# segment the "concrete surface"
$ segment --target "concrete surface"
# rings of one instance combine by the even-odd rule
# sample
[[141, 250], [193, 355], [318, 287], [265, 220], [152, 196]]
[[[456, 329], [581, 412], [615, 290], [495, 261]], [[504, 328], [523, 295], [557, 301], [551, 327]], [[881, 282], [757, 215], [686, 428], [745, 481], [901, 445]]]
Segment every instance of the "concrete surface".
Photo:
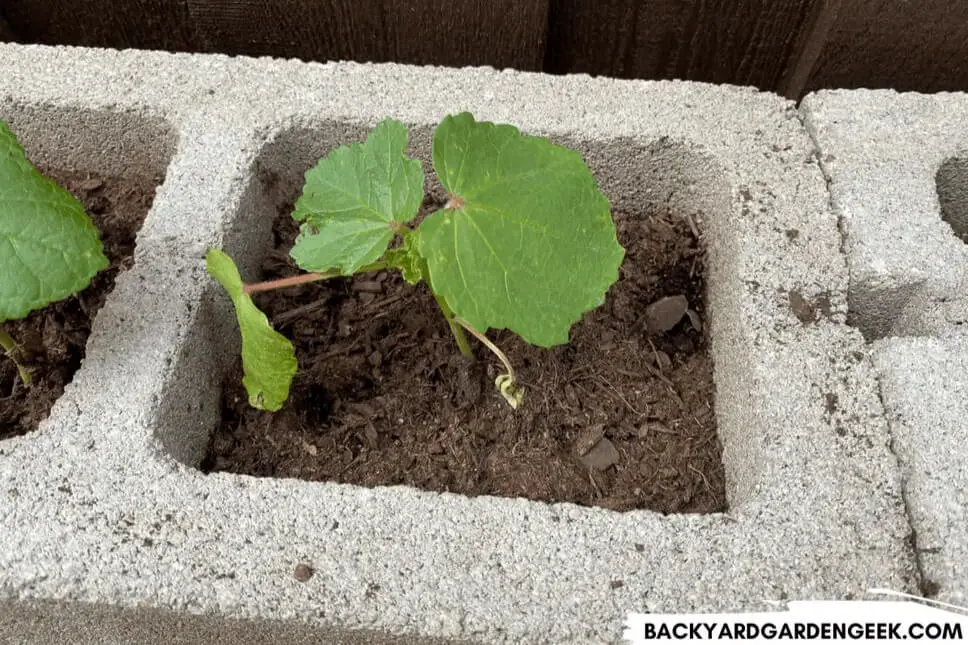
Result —
[[[916, 593], [920, 582], [894, 453], [872, 363], [860, 332], [846, 325], [848, 272], [816, 151], [792, 103], [749, 89], [540, 75], [483, 69], [452, 70], [391, 65], [334, 64], [0, 45], [0, 118], [8, 119], [36, 160], [101, 171], [167, 164], [167, 174], [139, 238], [135, 266], [124, 275], [95, 322], [85, 363], [41, 430], [0, 444], [0, 643], [60, 643], [69, 631], [78, 643], [206, 643], [213, 624], [236, 630], [239, 618], [272, 642], [300, 642], [308, 632], [330, 642], [617, 643], [627, 611], [765, 610], [773, 600], [860, 597], [872, 586]], [[730, 512], [705, 516], [665, 516], [504, 499], [199, 473], [195, 468], [218, 416], [219, 383], [235, 356], [237, 336], [225, 297], [205, 274], [201, 255], [209, 244], [227, 249], [250, 272], [268, 247], [272, 206], [318, 155], [353, 140], [387, 115], [414, 126], [413, 149], [427, 159], [431, 128], [445, 114], [467, 109], [482, 119], [508, 122], [580, 148], [615, 207], [638, 214], [665, 207], [697, 217], [709, 245], [709, 297], [717, 395], [715, 404], [727, 475]], [[790, 297], [815, 304], [815, 319], [795, 315]], [[305, 583], [292, 576], [300, 562], [317, 572]]]
[[806, 127], [820, 149], [823, 170], [829, 182], [833, 209], [840, 219], [851, 276], [850, 301], [852, 320], [870, 340], [887, 336], [924, 335], [936, 336], [963, 333], [968, 317], [968, 187], [968, 93], [922, 94], [856, 90], [852, 91], [823, 91], [806, 97], [801, 106]]
[[964, 606], [968, 597], [968, 369], [968, 147], [968, 94], [900, 94], [889, 91], [826, 91], [807, 97], [801, 106], [806, 127], [816, 141], [830, 188], [832, 209], [840, 219], [851, 278], [849, 294], [851, 317], [871, 338], [887, 338], [874, 344], [874, 353], [895, 450], [901, 462], [905, 494], [922, 574], [922, 591]]
[[968, 336], [942, 338], [894, 338], [881, 340], [875, 344], [874, 359], [881, 378], [883, 398], [889, 416], [895, 451], [901, 463], [906, 500], [915, 532], [915, 544], [921, 569], [923, 590], [951, 603], [968, 607], [968, 455]]

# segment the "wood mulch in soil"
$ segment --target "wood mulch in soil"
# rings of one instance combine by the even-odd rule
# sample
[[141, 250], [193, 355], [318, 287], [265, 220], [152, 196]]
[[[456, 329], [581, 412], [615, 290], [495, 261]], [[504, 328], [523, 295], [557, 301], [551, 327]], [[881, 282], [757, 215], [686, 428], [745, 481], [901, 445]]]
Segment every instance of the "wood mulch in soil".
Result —
[[3, 323], [5, 328], [20, 345], [32, 373], [32, 384], [26, 388], [20, 380], [13, 362], [0, 354], [0, 440], [32, 431], [48, 416], [52, 407], [81, 365], [94, 316], [104, 303], [119, 273], [132, 266], [136, 235], [152, 203], [160, 177], [151, 176], [103, 177], [41, 168], [42, 172], [67, 189], [82, 202], [101, 234], [102, 243], [111, 266], [97, 274], [86, 289], [77, 294], [30, 313], [25, 319]]
[[[713, 409], [713, 368], [704, 322], [704, 254], [693, 223], [666, 213], [642, 218], [615, 213], [620, 242], [627, 250], [619, 281], [609, 291], [605, 304], [573, 327], [570, 344], [549, 349], [531, 347], [506, 330], [488, 334], [507, 354], [526, 390], [524, 405], [514, 412], [493, 388], [499, 362], [471, 337], [478, 361], [463, 359], [427, 286], [410, 287], [395, 272], [381, 272], [258, 294], [254, 298], [279, 331], [294, 341], [300, 368], [285, 407], [273, 414], [250, 409], [241, 381], [241, 363], [225, 382], [223, 393], [223, 423], [213, 434], [202, 469], [260, 476], [336, 481], [367, 486], [400, 485], [472, 495], [494, 495], [597, 506], [617, 510], [650, 509], [662, 512], [716, 512], [726, 510], [723, 468]], [[266, 281], [299, 273], [287, 254], [297, 231], [289, 203], [281, 208], [275, 228], [276, 248], [263, 266]], [[685, 296], [691, 314], [666, 321], [667, 331], [655, 331], [654, 319], [646, 316], [648, 306], [667, 296]], [[436, 205], [425, 203], [424, 215]]]

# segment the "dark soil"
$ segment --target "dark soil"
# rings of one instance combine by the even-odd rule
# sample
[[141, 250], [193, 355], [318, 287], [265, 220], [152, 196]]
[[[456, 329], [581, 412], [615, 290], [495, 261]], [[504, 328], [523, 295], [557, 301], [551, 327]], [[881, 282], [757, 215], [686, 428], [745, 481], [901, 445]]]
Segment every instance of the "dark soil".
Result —
[[[239, 368], [224, 385], [222, 426], [214, 433], [202, 470], [353, 483], [366, 486], [401, 485], [473, 495], [485, 494], [599, 506], [617, 510], [651, 509], [663, 512], [718, 512], [726, 509], [721, 451], [714, 424], [712, 367], [707, 338], [686, 317], [668, 332], [649, 334], [644, 316], [645, 307], [665, 296], [684, 295], [701, 322], [704, 312], [704, 254], [690, 222], [667, 214], [642, 220], [616, 213], [620, 243], [628, 250], [619, 282], [609, 291], [605, 305], [573, 327], [570, 344], [550, 349], [533, 348], [505, 330], [488, 334], [507, 353], [527, 391], [523, 407], [514, 412], [493, 388], [498, 364], [491, 354], [471, 338], [478, 360], [472, 364], [461, 356], [432, 296], [423, 284], [411, 288], [394, 273], [377, 273], [256, 295], [275, 327], [295, 341], [300, 366], [288, 403], [274, 415], [249, 408]], [[287, 254], [297, 230], [283, 207], [276, 227], [277, 249], [264, 265], [265, 280], [298, 273]], [[597, 468], [583, 463], [595, 457]]]
[[45, 174], [67, 189], [84, 204], [88, 213], [98, 228], [110, 266], [96, 275], [89, 286], [81, 292], [30, 314], [23, 320], [5, 322], [4, 327], [21, 346], [32, 372], [32, 384], [26, 388], [19, 379], [13, 362], [0, 354], [0, 440], [33, 431], [48, 416], [52, 407], [81, 364], [93, 319], [112, 289], [117, 275], [132, 265], [136, 236], [152, 203], [160, 177], [125, 177], [117, 178], [95, 177], [88, 174], [42, 169]]

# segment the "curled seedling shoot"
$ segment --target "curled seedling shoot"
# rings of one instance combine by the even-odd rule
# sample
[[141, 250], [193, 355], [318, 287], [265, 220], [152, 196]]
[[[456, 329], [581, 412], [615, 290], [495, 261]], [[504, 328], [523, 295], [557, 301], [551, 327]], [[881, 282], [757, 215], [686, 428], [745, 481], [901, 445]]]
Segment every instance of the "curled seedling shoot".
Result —
[[458, 316], [454, 316], [454, 321], [468, 331], [491, 351], [500, 361], [506, 372], [497, 376], [495, 380], [495, 385], [502, 396], [513, 409], [517, 409], [523, 401], [524, 391], [518, 384], [510, 361], [502, 350], [482, 333], [475, 329], [465, 321]]

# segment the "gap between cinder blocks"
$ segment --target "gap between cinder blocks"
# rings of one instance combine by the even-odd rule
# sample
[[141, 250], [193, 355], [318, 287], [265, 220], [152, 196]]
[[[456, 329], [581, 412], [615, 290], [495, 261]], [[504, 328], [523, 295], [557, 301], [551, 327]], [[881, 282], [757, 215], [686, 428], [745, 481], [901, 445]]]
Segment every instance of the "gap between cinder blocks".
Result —
[[[830, 210], [837, 218], [837, 226], [841, 236], [841, 243], [840, 250], [846, 261], [849, 240], [847, 235], [843, 218], [838, 211], [831, 189], [833, 181], [821, 152], [821, 148], [816, 136], [807, 123], [805, 115], [801, 109], [800, 118], [808, 135], [815, 146], [818, 163], [826, 185], [828, 194], [828, 203]], [[918, 585], [920, 594], [927, 597], [934, 596], [938, 590], [930, 588], [930, 583], [926, 583], [927, 578], [921, 560], [918, 544], [917, 532], [914, 528], [915, 524], [911, 509], [911, 502], [902, 484], [901, 496], [908, 520], [911, 525], [910, 544], [915, 551], [915, 555], [919, 581]], [[889, 443], [891, 453], [900, 460], [898, 453], [897, 444], [893, 437], [894, 431], [889, 422], [889, 429], [892, 433], [892, 437]], [[885, 404], [880, 375], [875, 375], [878, 382], [878, 395], [881, 406]], [[851, 264], [848, 260], [848, 275], [850, 275]]]
[[[192, 619], [158, 636], [169, 617], [204, 615], [204, 623], [237, 630], [236, 620], [252, 621], [269, 642], [295, 642], [315, 635], [336, 642], [617, 643], [626, 612], [767, 609], [773, 600], [860, 597], [873, 586], [917, 593], [920, 582], [890, 434], [863, 336], [847, 324], [850, 287], [837, 221], [813, 145], [792, 103], [753, 90], [688, 83], [624, 81], [506, 72], [242, 59], [213, 56], [0, 45], [0, 118], [8, 119], [36, 160], [106, 172], [137, 164], [168, 168], [138, 241], [135, 266], [123, 276], [95, 323], [84, 365], [39, 431], [0, 443], [0, 633], [16, 642], [58, 642], [69, 629], [72, 642], [199, 640], [207, 627]], [[263, 214], [272, 197], [255, 170], [266, 167], [290, 183], [319, 155], [354, 139], [387, 115], [411, 125], [413, 152], [427, 160], [431, 127], [445, 114], [462, 109], [580, 149], [614, 206], [635, 214], [662, 205], [696, 216], [709, 243], [709, 293], [717, 391], [716, 410], [727, 478], [730, 512], [703, 516], [669, 516], [417, 491], [199, 473], [196, 466], [217, 419], [220, 381], [234, 357], [237, 339], [223, 298], [204, 272], [202, 256], [209, 245], [227, 249], [247, 272], [257, 265], [271, 238]], [[295, 565], [309, 561], [317, 573], [305, 582], [292, 577]], [[818, 312], [808, 320], [791, 309], [793, 294]]]

